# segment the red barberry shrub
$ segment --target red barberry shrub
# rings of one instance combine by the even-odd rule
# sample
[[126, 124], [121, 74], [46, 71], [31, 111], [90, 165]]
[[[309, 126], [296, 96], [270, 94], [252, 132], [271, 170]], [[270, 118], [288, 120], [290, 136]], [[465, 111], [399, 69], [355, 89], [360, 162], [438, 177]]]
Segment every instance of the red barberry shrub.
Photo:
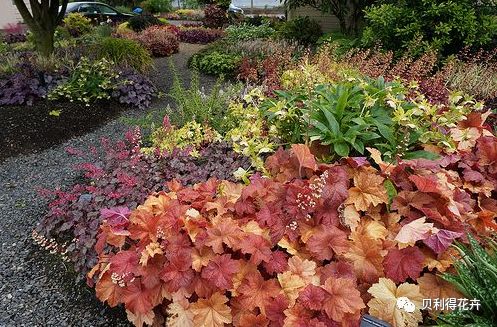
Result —
[[[139, 144], [140, 139], [136, 131], [128, 133], [125, 140], [112, 144], [105, 140], [102, 141], [104, 156], [100, 160], [96, 149], [91, 150], [87, 162], [77, 167], [84, 175], [80, 183], [67, 190], [57, 189], [53, 191], [45, 190], [45, 194], [52, 197], [48, 212], [37, 226], [37, 233], [49, 239], [55, 239], [61, 243], [67, 243], [68, 253], [65, 254], [74, 262], [76, 272], [83, 276], [96, 264], [97, 255], [94, 249], [98, 227], [102, 221], [101, 210], [118, 206], [133, 209], [151, 193], [167, 189], [166, 182], [175, 179], [186, 185], [202, 182], [212, 177], [233, 180], [233, 172], [240, 167], [247, 169], [250, 165], [249, 159], [234, 153], [226, 143], [218, 142], [207, 145], [199, 150], [201, 156], [195, 157], [190, 155], [188, 150], [159, 153], [152, 155], [146, 155], [141, 152]], [[86, 157], [83, 151], [69, 149], [71, 154]]]
[[169, 31], [169, 28], [165, 28], [158, 26], [152, 26], [147, 28], [138, 34], [132, 36], [139, 42], [155, 57], [162, 57], [169, 56], [179, 51], [179, 41], [177, 36], [173, 32]]
[[[132, 212], [123, 214], [118, 207], [106, 213], [101, 225], [96, 250], [99, 254], [99, 261], [88, 275], [89, 284], [95, 283], [97, 297], [111, 306], [124, 304], [130, 319], [137, 327], [166, 319], [167, 326], [301, 326], [357, 325], [361, 314], [368, 311], [394, 325], [423, 322], [419, 305], [410, 317], [395, 314], [396, 297], [404, 291], [416, 303], [442, 289], [455, 297], [463, 296], [448, 284], [436, 286], [437, 274], [452, 266], [454, 251], [448, 246], [466, 232], [474, 232], [482, 236], [497, 228], [495, 220], [497, 183], [497, 139], [484, 128], [484, 115], [472, 112], [467, 120], [450, 131], [458, 145], [458, 152], [442, 156], [437, 160], [416, 159], [387, 164], [374, 154], [375, 168], [364, 158], [350, 158], [336, 164], [318, 164], [307, 146], [294, 144], [289, 151], [279, 150], [265, 162], [270, 178], [252, 176], [249, 186], [213, 179], [186, 188], [176, 181], [168, 183], [169, 192], [156, 192]], [[468, 132], [475, 137], [469, 139], [460, 136]]]
[[203, 24], [205, 27], [212, 28], [220, 28], [227, 24], [228, 20], [227, 14], [226, 10], [217, 5], [213, 4], [210, 4], [205, 7], [204, 11], [204, 15]]

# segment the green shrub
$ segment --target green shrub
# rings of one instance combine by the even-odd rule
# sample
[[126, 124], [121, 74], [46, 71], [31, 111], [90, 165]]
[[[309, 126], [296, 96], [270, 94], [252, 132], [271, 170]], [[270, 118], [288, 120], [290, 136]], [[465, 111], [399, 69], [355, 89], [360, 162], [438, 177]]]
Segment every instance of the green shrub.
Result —
[[142, 3], [142, 5], [143, 9], [148, 12], [154, 14], [168, 12], [172, 11], [172, 9], [171, 0], [147, 0]]
[[78, 37], [85, 34], [89, 33], [92, 29], [92, 25], [90, 20], [79, 13], [71, 13], [64, 18], [63, 22], [65, 27], [71, 36]]
[[173, 73], [173, 85], [169, 95], [176, 104], [176, 109], [171, 116], [172, 123], [181, 126], [192, 120], [202, 124], [206, 123], [222, 134], [226, 131], [222, 128], [230, 100], [235, 94], [239, 93], [240, 89], [239, 85], [228, 86], [222, 89], [222, 78], [219, 78], [210, 91], [206, 92], [200, 85], [199, 76], [196, 70], [192, 71], [191, 80], [188, 87], [183, 86], [175, 68], [171, 65], [171, 70]]
[[131, 8], [127, 6], [121, 5], [117, 5], [119, 6], [115, 6], [115, 9], [121, 13], [127, 13], [131, 14], [132, 12]]
[[342, 56], [348, 53], [353, 49], [358, 47], [360, 44], [360, 39], [351, 37], [343, 34], [339, 32], [331, 32], [325, 34], [318, 39], [317, 44], [318, 46], [322, 47], [326, 46], [333, 50], [335, 55]]
[[106, 99], [110, 99], [111, 92], [115, 87], [113, 80], [117, 75], [111, 62], [104, 58], [99, 60], [90, 62], [86, 57], [82, 57], [80, 61], [73, 71], [67, 81], [53, 89], [48, 95], [49, 100], [66, 99], [72, 102], [81, 102], [88, 106], [95, 101]]
[[401, 1], [371, 6], [365, 12], [367, 26], [364, 31], [362, 39], [365, 46], [372, 46], [380, 42], [383, 48], [400, 52], [408, 51], [413, 55], [418, 55], [432, 49], [446, 55], [456, 53], [466, 46], [483, 47], [491, 44], [497, 35], [497, 16], [491, 16], [478, 8], [477, 1], [467, 0], [423, 0], [421, 1]]
[[133, 31], [138, 32], [142, 31], [151, 26], [158, 25], [162, 25], [162, 24], [159, 19], [151, 15], [138, 15], [131, 17], [128, 21], [128, 27], [133, 30]]
[[286, 22], [287, 23], [282, 24], [278, 32], [280, 36], [287, 39], [296, 41], [302, 44], [307, 46], [315, 44], [319, 38], [323, 34], [320, 25], [316, 21], [311, 19], [307, 16], [304, 17], [299, 17]]
[[230, 41], [237, 42], [241, 41], [252, 40], [262, 38], [268, 38], [272, 36], [276, 31], [267, 24], [263, 24], [258, 26], [251, 25], [243, 23], [239, 25], [232, 25], [226, 28], [226, 38]]
[[96, 46], [97, 58], [105, 58], [115, 63], [118, 63], [120, 66], [131, 67], [143, 72], [149, 69], [152, 63], [152, 59], [148, 51], [136, 41], [132, 40], [108, 37], [109, 38], [103, 38]]
[[224, 75], [225, 76], [233, 76], [235, 73], [242, 58], [240, 56], [233, 54], [228, 54], [216, 51], [212, 51], [207, 53], [203, 55], [194, 57], [191, 63], [192, 66], [198, 69], [202, 72], [208, 74], [218, 76]]

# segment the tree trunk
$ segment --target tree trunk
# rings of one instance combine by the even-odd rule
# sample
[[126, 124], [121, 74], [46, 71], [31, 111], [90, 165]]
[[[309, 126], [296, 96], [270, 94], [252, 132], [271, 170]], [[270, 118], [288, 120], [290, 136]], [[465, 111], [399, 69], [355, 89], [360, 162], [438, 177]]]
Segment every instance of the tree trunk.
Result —
[[48, 57], [53, 53], [54, 49], [54, 35], [55, 31], [53, 30], [48, 30], [41, 29], [37, 30], [33, 30], [34, 37], [35, 41], [35, 45], [38, 52], [44, 57]]

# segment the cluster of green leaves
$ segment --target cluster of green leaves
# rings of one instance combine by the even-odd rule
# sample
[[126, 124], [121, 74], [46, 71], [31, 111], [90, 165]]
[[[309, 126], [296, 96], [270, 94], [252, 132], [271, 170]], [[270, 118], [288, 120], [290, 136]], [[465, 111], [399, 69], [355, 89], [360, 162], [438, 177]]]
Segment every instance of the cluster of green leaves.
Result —
[[481, 109], [481, 105], [456, 93], [450, 97], [447, 107], [430, 104], [421, 94], [411, 100], [406, 96], [417, 89], [407, 88], [397, 81], [387, 82], [381, 77], [376, 79], [350, 77], [334, 83], [319, 84], [311, 88], [297, 89], [286, 92], [277, 90], [275, 99], [267, 99], [261, 108], [270, 123], [276, 128], [283, 141], [293, 143], [306, 141], [317, 142], [322, 145], [330, 146], [330, 154], [333, 158], [359, 154], [364, 155], [366, 147], [374, 147], [381, 151], [388, 160], [394, 160], [400, 157], [410, 158], [417, 157], [434, 157], [427, 152], [419, 151], [419, 144], [435, 144], [451, 151], [455, 150], [454, 141], [443, 130], [454, 127], [473, 110]]
[[97, 44], [96, 48], [97, 58], [105, 58], [119, 64], [124, 67], [131, 67], [141, 72], [147, 71], [152, 66], [152, 59], [149, 52], [138, 42], [130, 39], [108, 37], [100, 40]]
[[303, 16], [305, 17], [300, 17], [290, 20], [285, 23], [281, 25], [278, 31], [278, 35], [283, 38], [299, 42], [299, 43], [307, 46], [315, 44], [319, 38], [323, 34], [320, 25], [316, 21], [311, 19], [307, 16]]
[[91, 61], [83, 56], [72, 72], [68, 80], [54, 88], [48, 95], [49, 100], [66, 99], [70, 101], [84, 102], [88, 107], [92, 101], [107, 99], [111, 98], [110, 92], [116, 88], [113, 82], [117, 75], [112, 63], [105, 58], [95, 61]]
[[162, 25], [162, 23], [157, 17], [150, 15], [138, 15], [130, 18], [127, 23], [128, 23], [126, 27], [128, 27], [132, 30], [136, 32], [140, 32], [146, 29], [151, 26], [160, 25]]
[[244, 23], [237, 25], [232, 25], [226, 28], [226, 38], [231, 41], [235, 42], [238, 41], [242, 41], [258, 39], [263, 39], [271, 37], [276, 31], [271, 27], [267, 24], [262, 24], [258, 26], [251, 25], [249, 24]]
[[63, 20], [64, 26], [71, 36], [76, 37], [89, 33], [92, 29], [92, 25], [90, 19], [86, 18], [86, 17], [79, 13], [71, 13]]
[[230, 77], [234, 75], [241, 61], [242, 57], [236, 54], [226, 53], [215, 51], [207, 51], [193, 56], [190, 61], [190, 65], [206, 74], [218, 76], [225, 76]]
[[241, 85], [223, 85], [223, 79], [220, 77], [210, 90], [205, 90], [200, 84], [198, 71], [194, 70], [192, 72], [191, 79], [188, 87], [184, 86], [174, 66], [171, 63], [170, 68], [173, 73], [173, 84], [169, 95], [173, 100], [176, 106], [175, 110], [171, 115], [171, 119], [174, 124], [181, 126], [192, 120], [202, 124], [207, 124], [220, 133], [225, 133], [225, 124], [227, 109], [231, 99], [241, 92]]
[[142, 3], [142, 7], [148, 12], [154, 14], [173, 11], [172, 10], [172, 5], [170, 0], [147, 0], [143, 2]]
[[439, 316], [437, 321], [439, 325], [446, 326], [475, 326], [488, 327], [497, 325], [497, 242], [493, 239], [489, 239], [487, 245], [487, 250], [479, 244], [473, 236], [468, 235], [469, 245], [456, 242], [454, 246], [458, 251], [462, 258], [454, 263], [456, 274], [446, 273], [441, 277], [457, 288], [466, 298], [473, 299], [477, 299], [481, 301], [481, 308], [477, 311], [455, 311]]
[[196, 156], [198, 155], [197, 149], [204, 145], [221, 139], [221, 136], [217, 132], [207, 125], [203, 125], [193, 121], [188, 122], [180, 128], [177, 128], [173, 125], [168, 125], [166, 117], [166, 122], [162, 127], [155, 130], [151, 136], [152, 146], [149, 148], [141, 148], [146, 153], [153, 153], [157, 149], [162, 152], [165, 151], [171, 152], [176, 149], [183, 149], [187, 148], [191, 149], [190, 154]]
[[497, 17], [482, 10], [477, 1], [467, 0], [435, 0], [405, 1], [390, 1], [372, 6], [365, 10], [367, 25], [363, 34], [363, 42], [368, 46], [381, 42], [386, 49], [402, 52], [409, 51], [415, 55], [431, 50], [439, 51], [443, 54], [454, 54], [466, 46], [484, 47], [493, 43], [497, 34]]

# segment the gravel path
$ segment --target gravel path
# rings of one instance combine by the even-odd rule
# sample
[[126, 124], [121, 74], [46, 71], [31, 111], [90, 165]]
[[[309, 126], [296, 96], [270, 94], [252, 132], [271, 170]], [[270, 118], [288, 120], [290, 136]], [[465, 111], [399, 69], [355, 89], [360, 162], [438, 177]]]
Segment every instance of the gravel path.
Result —
[[[39, 187], [53, 188], [59, 186], [69, 185], [79, 176], [71, 169], [79, 160], [66, 154], [65, 147], [84, 148], [98, 144], [101, 137], [116, 139], [122, 136], [128, 128], [119, 117], [107, 124], [84, 136], [70, 140], [65, 143], [42, 152], [10, 158], [0, 164], [0, 326], [119, 326], [129, 326], [122, 309], [111, 309], [99, 303], [94, 296], [94, 291], [76, 283], [69, 264], [65, 264], [60, 260], [40, 250], [32, 243], [30, 234], [39, 219], [46, 211], [46, 201], [38, 196], [36, 190]], [[184, 80], [189, 78], [189, 72], [186, 66], [187, 60], [191, 54], [199, 50], [203, 46], [182, 44], [179, 53], [173, 56], [173, 61]], [[171, 77], [167, 65], [168, 59], [158, 59], [156, 63], [157, 68], [152, 77], [156, 84], [161, 85], [162, 92], [167, 92], [171, 84]], [[121, 117], [135, 117], [146, 114], [142, 111], [130, 110], [123, 113]], [[155, 103], [154, 108], [163, 108], [167, 103], [168, 99], [162, 98]], [[207, 86], [212, 85], [213, 79], [205, 77], [201, 81]]]

